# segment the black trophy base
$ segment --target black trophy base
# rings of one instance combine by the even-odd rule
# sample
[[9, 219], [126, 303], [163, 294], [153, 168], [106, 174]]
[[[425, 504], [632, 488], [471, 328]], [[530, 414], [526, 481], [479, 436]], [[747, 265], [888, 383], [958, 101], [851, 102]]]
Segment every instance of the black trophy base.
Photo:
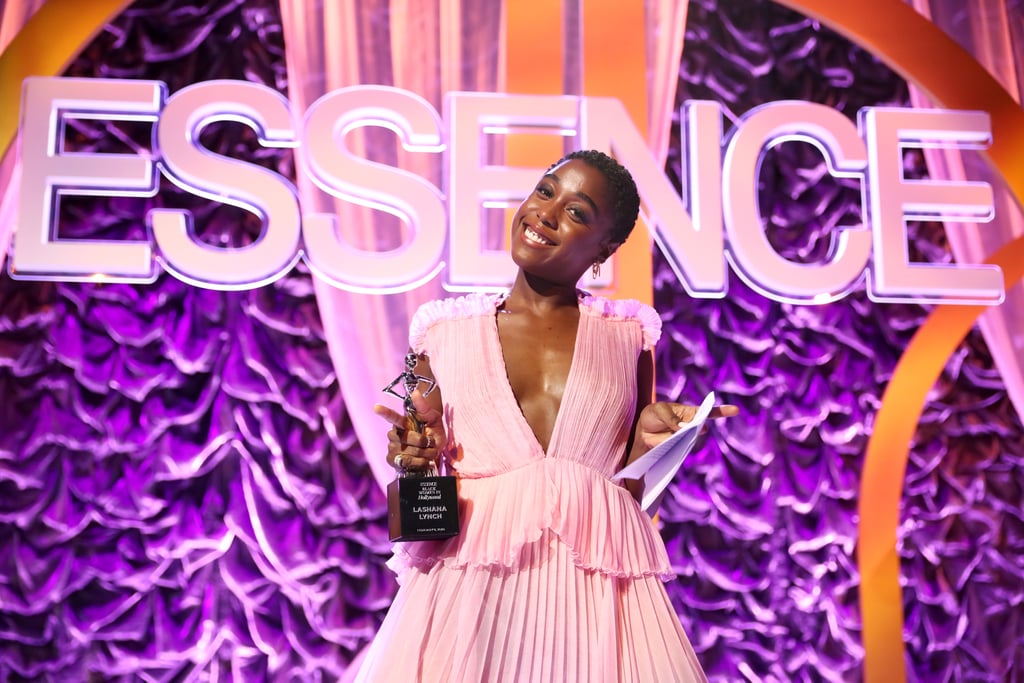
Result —
[[391, 541], [411, 541], [449, 538], [459, 533], [459, 520], [456, 476], [418, 476], [414, 474], [406, 474], [395, 479], [387, 486], [389, 537]]

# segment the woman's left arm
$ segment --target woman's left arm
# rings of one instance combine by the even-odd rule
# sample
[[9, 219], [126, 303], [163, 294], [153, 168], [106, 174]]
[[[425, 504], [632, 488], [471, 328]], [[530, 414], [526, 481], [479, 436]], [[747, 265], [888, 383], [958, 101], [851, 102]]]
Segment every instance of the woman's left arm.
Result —
[[[645, 349], [639, 356], [637, 368], [637, 400], [629, 437], [623, 466], [627, 465], [641, 455], [645, 450], [638, 452], [636, 445], [638, 423], [643, 410], [653, 402], [654, 396], [654, 367], [653, 352]], [[642, 496], [644, 485], [642, 478], [641, 480], [625, 480], [625, 486], [634, 498], [640, 501]]]
[[[653, 352], [643, 351], [638, 362], [638, 392], [637, 405], [624, 466], [632, 462], [669, 437], [680, 428], [679, 424], [691, 421], [697, 413], [698, 406], [669, 402], [654, 402], [654, 373]], [[730, 404], [722, 404], [711, 409], [709, 417], [713, 419], [733, 416], [739, 413], [738, 407]], [[638, 501], [642, 498], [644, 485], [642, 480], [626, 480], [626, 487]], [[701, 433], [708, 428], [706, 424]]]

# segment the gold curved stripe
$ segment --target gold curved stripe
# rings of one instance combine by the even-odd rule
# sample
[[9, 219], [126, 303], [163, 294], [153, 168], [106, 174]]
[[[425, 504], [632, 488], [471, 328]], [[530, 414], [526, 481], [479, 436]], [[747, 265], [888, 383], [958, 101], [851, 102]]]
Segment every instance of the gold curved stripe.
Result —
[[[861, 487], [858, 498], [860, 519], [858, 563], [861, 575], [861, 603], [865, 652], [865, 677], [868, 682], [906, 680], [904, 642], [902, 631], [902, 597], [899, 581], [899, 560], [896, 550], [896, 533], [899, 522], [899, 507], [910, 444], [915, 432], [928, 394], [948, 361], [986, 307], [945, 305], [935, 309], [908, 344], [883, 395], [874, 430], [868, 445]], [[1007, 289], [1024, 278], [1024, 236], [1005, 245], [986, 261], [1002, 268]]]
[[56, 76], [63, 72], [80, 51], [114, 17], [130, 4], [132, 0], [48, 0], [29, 20], [0, 56], [0, 102], [6, 103], [0, 109], [0, 158], [7, 154], [17, 132], [22, 81], [29, 76]]
[[[902, 602], [896, 546], [900, 502], [911, 441], [928, 395], [946, 362], [983, 311], [984, 307], [938, 306], [919, 329], [904, 352], [887, 387], [867, 449], [859, 496], [858, 564], [861, 577], [860, 591], [865, 653], [864, 674], [868, 683], [906, 681]], [[993, 144], [986, 155], [1020, 203], [1024, 203], [1024, 111], [982, 66], [930, 21], [899, 0], [862, 0], [856, 3], [840, 3], [833, 0], [775, 0], [820, 21], [869, 50], [906, 79], [924, 90], [936, 105], [956, 110], [983, 110], [992, 116]], [[1002, 267], [1007, 288], [1024, 277], [1024, 237], [1005, 246], [987, 261]]]

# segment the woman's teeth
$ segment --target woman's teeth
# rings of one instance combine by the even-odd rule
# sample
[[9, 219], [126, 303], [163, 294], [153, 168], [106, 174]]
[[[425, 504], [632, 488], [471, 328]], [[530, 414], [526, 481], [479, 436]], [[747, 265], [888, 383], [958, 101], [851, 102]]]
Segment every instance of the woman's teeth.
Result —
[[531, 229], [528, 226], [525, 230], [525, 237], [530, 241], [542, 245], [550, 246], [554, 243], [545, 238]]

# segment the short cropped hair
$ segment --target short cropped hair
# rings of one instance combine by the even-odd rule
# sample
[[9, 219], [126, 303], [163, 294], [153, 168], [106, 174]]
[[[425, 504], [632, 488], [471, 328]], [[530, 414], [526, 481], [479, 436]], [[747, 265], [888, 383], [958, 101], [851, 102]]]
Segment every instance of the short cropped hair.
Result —
[[634, 227], [639, 214], [640, 201], [636, 184], [630, 172], [614, 158], [598, 150], [578, 150], [568, 154], [554, 164], [551, 168], [570, 160], [579, 160], [602, 173], [605, 178], [612, 200], [612, 215], [613, 223], [610, 237], [613, 243], [622, 243], [627, 239]]

